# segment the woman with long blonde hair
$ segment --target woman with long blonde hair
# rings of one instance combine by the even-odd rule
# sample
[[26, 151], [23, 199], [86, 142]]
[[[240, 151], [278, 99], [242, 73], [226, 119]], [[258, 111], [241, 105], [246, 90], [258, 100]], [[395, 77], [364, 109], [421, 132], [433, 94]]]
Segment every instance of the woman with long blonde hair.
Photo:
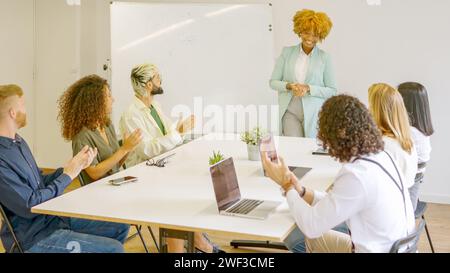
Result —
[[384, 83], [378, 83], [372, 85], [369, 89], [369, 109], [377, 125], [382, 133], [386, 151], [394, 158], [399, 168], [403, 175], [405, 185], [409, 188], [414, 185], [414, 181], [417, 171], [417, 166], [418, 160], [416, 150], [413, 143], [407, 112], [401, 94], [394, 88]]

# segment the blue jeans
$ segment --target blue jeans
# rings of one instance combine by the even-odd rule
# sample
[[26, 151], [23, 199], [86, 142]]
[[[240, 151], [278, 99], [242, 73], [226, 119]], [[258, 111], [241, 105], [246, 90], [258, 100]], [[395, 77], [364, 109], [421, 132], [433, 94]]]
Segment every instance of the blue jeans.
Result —
[[71, 218], [69, 221], [70, 228], [57, 230], [48, 237], [40, 241], [25, 252], [31, 253], [121, 253], [124, 251], [123, 244], [129, 232], [129, 225], [96, 221], [84, 220]]
[[416, 211], [419, 198], [419, 190], [422, 182], [423, 182], [424, 175], [423, 173], [419, 173], [416, 175], [415, 182], [412, 187], [408, 188], [409, 192], [411, 201], [413, 206], [413, 210]]
[[[306, 250], [305, 237], [298, 227], [296, 227], [288, 236], [285, 240], [284, 242], [286, 246], [291, 252], [298, 253], [306, 253]], [[349, 234], [349, 230], [346, 224], [344, 223], [343, 223], [333, 228], [333, 230], [347, 234]]]

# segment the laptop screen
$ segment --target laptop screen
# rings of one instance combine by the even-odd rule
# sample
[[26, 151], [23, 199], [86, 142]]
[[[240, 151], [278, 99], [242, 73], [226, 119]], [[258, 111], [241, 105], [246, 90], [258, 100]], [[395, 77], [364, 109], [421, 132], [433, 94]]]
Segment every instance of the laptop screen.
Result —
[[228, 158], [210, 167], [210, 171], [214, 189], [217, 203], [219, 211], [225, 210], [236, 202], [240, 200], [241, 197], [236, 173], [233, 160], [232, 158]]

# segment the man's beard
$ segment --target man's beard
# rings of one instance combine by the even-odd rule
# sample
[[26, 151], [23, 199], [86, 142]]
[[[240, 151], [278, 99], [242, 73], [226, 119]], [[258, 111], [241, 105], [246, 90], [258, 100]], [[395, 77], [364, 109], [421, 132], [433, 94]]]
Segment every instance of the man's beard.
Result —
[[162, 87], [157, 87], [159, 88], [155, 88], [151, 91], [151, 95], [160, 95], [164, 93], [164, 91]]
[[18, 127], [18, 128], [22, 128], [26, 126], [27, 122], [27, 116], [26, 114], [22, 112], [18, 112], [16, 119], [16, 123]]

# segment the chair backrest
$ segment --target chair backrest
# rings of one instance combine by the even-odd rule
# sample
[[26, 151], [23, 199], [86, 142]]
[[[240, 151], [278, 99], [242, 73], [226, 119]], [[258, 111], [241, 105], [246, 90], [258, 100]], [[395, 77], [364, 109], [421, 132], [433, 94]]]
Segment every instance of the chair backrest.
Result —
[[396, 241], [391, 248], [390, 253], [416, 253], [417, 251], [417, 247], [420, 236], [423, 230], [425, 225], [425, 220], [421, 219], [414, 233], [411, 234], [407, 236]]
[[87, 185], [87, 184], [83, 177], [81, 171], [80, 173], [77, 178], [78, 178], [79, 182], [80, 182], [80, 186], [82, 187]]
[[[119, 139], [118, 142], [118, 143], [120, 147], [123, 146], [123, 139]], [[126, 164], [125, 162], [122, 166], [122, 167], [124, 170], [128, 167], [126, 167]]]
[[424, 173], [422, 169], [426, 167], [427, 163], [425, 162], [421, 163], [419, 163], [417, 167], [418, 167], [418, 170], [422, 170], [422, 171], [417, 173], [415, 177], [415, 183], [419, 183], [419, 182], [421, 183], [424, 177]]
[[1, 203], [0, 205], [0, 215], [2, 219], [4, 224], [8, 227], [8, 229], [12, 236], [14, 241], [13, 245], [12, 245], [10, 250], [7, 252], [12, 253], [13, 253], [16, 248], [21, 253], [23, 253], [23, 249], [15, 233], [12, 225]]
[[426, 167], [427, 163], [428, 162], [421, 162], [423, 163], [418, 163], [418, 169], [421, 169]]

